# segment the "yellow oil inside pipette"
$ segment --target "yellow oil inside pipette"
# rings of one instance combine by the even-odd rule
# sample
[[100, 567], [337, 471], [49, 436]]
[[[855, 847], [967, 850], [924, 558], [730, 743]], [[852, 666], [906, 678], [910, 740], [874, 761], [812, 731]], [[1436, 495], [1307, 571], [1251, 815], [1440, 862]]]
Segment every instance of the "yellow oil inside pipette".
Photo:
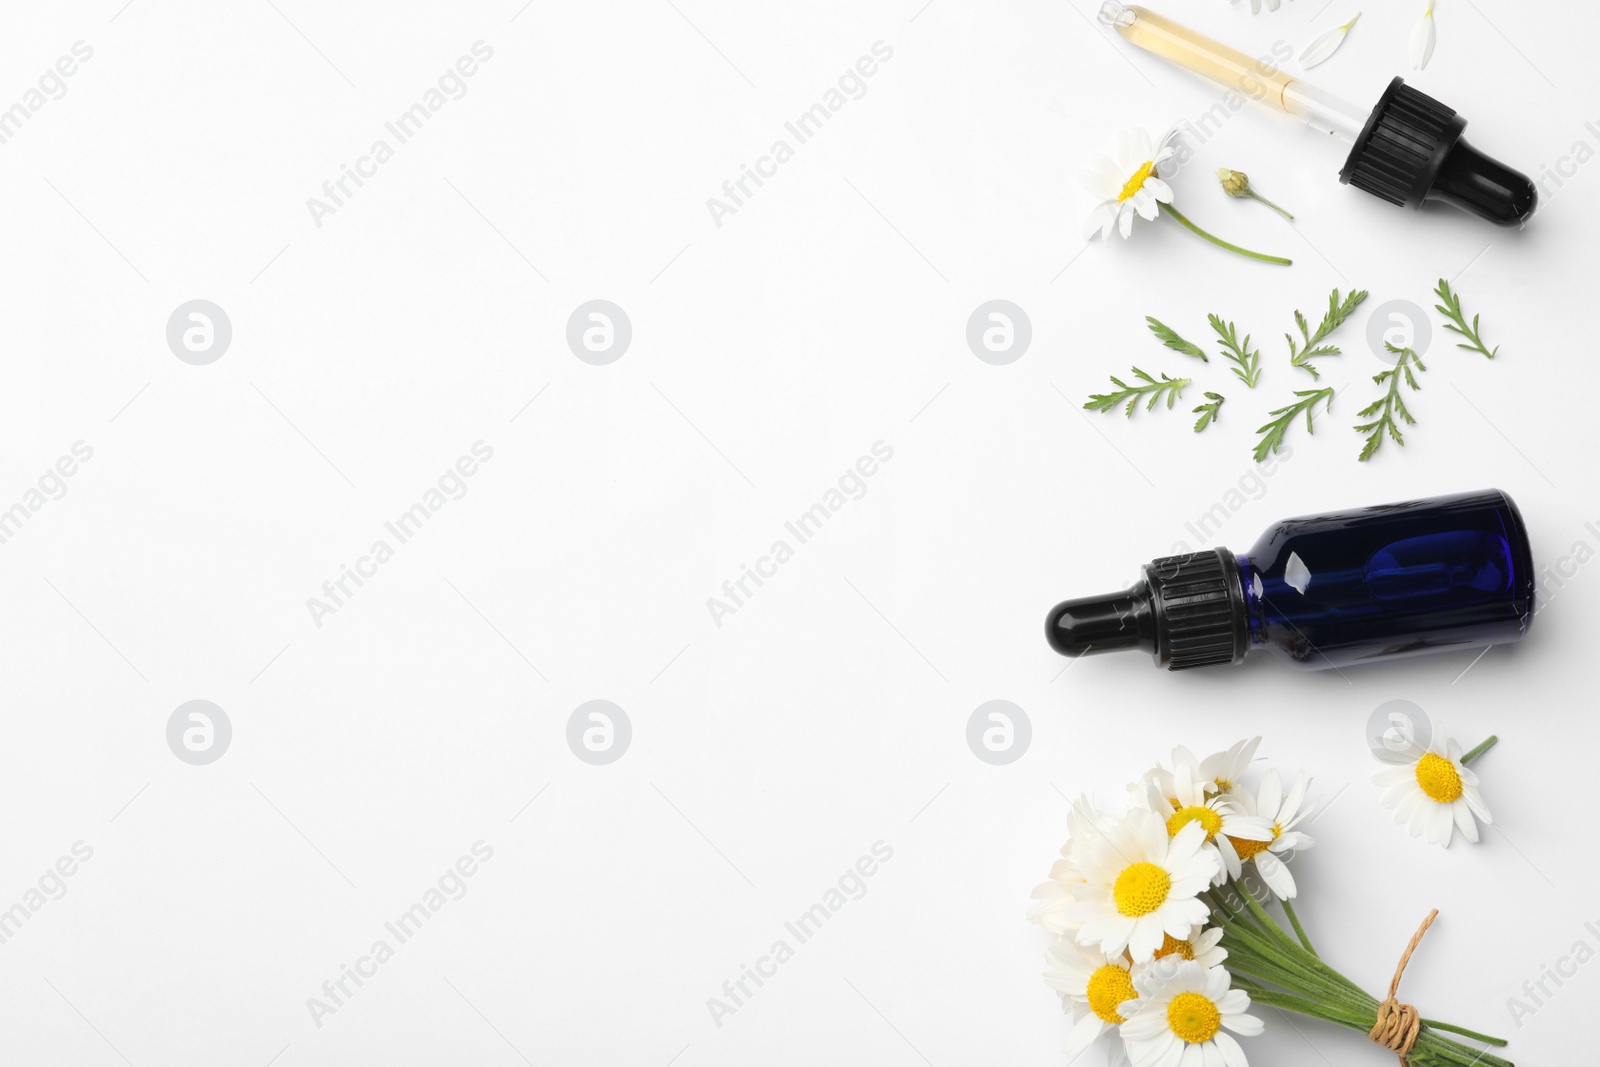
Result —
[[1285, 73], [1269, 60], [1250, 57], [1145, 8], [1106, 0], [1097, 17], [1131, 44], [1233, 90], [1243, 96], [1293, 116], [1321, 131], [1352, 143], [1361, 132], [1371, 109], [1356, 107]]

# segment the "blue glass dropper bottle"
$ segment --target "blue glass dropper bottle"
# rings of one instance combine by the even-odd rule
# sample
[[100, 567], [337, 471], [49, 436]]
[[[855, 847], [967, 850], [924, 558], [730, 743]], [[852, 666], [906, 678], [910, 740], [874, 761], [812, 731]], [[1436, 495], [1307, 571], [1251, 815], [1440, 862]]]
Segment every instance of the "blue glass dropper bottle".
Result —
[[1237, 555], [1224, 548], [1154, 560], [1143, 568], [1143, 579], [1122, 593], [1064, 601], [1050, 612], [1045, 629], [1052, 648], [1070, 657], [1137, 648], [1152, 653], [1157, 665], [1177, 670], [1239, 662], [1260, 649], [1303, 669], [1340, 668], [1406, 656], [1518, 641], [1526, 634], [1534, 613], [1535, 575], [1527, 531], [1515, 503], [1497, 489], [1286, 519], [1269, 528], [1246, 554]]

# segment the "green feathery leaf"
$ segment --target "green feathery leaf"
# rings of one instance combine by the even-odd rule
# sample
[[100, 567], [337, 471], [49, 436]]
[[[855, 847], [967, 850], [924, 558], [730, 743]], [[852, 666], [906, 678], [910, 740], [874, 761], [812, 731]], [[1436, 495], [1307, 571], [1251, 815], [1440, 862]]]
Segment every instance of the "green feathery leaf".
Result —
[[1402, 381], [1413, 391], [1421, 389], [1412, 370], [1426, 371], [1425, 366], [1416, 352], [1410, 348], [1400, 348], [1386, 342], [1387, 350], [1399, 357], [1394, 367], [1373, 377], [1374, 382], [1381, 385], [1387, 382], [1388, 387], [1384, 395], [1358, 413], [1359, 418], [1378, 417], [1355, 426], [1356, 431], [1369, 434], [1367, 440], [1359, 456], [1360, 461], [1365, 462], [1378, 451], [1386, 435], [1402, 447], [1406, 444], [1398, 424], [1415, 425], [1416, 421], [1405, 405], [1400, 389]]
[[1209, 362], [1208, 358], [1203, 350], [1185, 339], [1154, 317], [1147, 315], [1146, 320], [1149, 330], [1168, 348], [1190, 356], [1199, 357], [1202, 361]]
[[1259, 350], [1252, 350], [1250, 336], [1246, 335], [1243, 341], [1239, 342], [1234, 322], [1225, 322], [1217, 314], [1210, 314], [1208, 318], [1224, 349], [1223, 356], [1234, 364], [1232, 372], [1250, 388], [1255, 388], [1260, 378]]
[[1303, 340], [1298, 344], [1292, 334], [1285, 335], [1289, 345], [1291, 365], [1311, 374], [1314, 379], [1320, 378], [1320, 374], [1310, 362], [1312, 358], [1342, 354], [1338, 346], [1321, 344], [1348, 319], [1355, 309], [1368, 295], [1366, 290], [1353, 291], [1341, 302], [1339, 289], [1335, 288], [1331, 294], [1328, 309], [1320, 325], [1314, 333], [1310, 331], [1308, 322], [1299, 311], [1295, 311], [1295, 320]]
[[1303, 413], [1306, 418], [1307, 432], [1313, 433], [1313, 409], [1320, 402], [1325, 403], [1325, 411], [1331, 411], [1331, 403], [1335, 390], [1331, 387], [1297, 391], [1294, 395], [1300, 399], [1289, 405], [1273, 410], [1270, 414], [1278, 417], [1262, 426], [1256, 431], [1261, 437], [1254, 450], [1254, 457], [1257, 462], [1263, 462], [1269, 454], [1278, 451], [1287, 430], [1296, 418]]
[[1131, 418], [1135, 408], [1141, 398], [1146, 398], [1145, 410], [1153, 410], [1164, 394], [1167, 408], [1171, 409], [1180, 397], [1184, 388], [1191, 384], [1191, 378], [1174, 379], [1163, 373], [1159, 381], [1135, 366], [1132, 371], [1142, 384], [1129, 385], [1116, 376], [1111, 376], [1110, 380], [1118, 388], [1114, 392], [1093, 395], [1084, 406], [1088, 410], [1111, 411], [1126, 401], [1126, 415]]
[[1479, 316], [1475, 314], [1470, 327], [1466, 323], [1459, 296], [1453, 292], [1447, 280], [1440, 279], [1434, 294], [1444, 303], [1435, 306], [1437, 311], [1450, 320], [1444, 328], [1466, 338], [1470, 343], [1457, 343], [1458, 348], [1478, 352], [1491, 360], [1498, 354], [1498, 345], [1491, 351], [1481, 338], [1479, 331]]
[[1199, 433], [1219, 417], [1220, 409], [1226, 398], [1220, 394], [1207, 390], [1203, 395], [1211, 402], [1201, 404], [1193, 409], [1194, 413], [1199, 413], [1201, 416], [1194, 425], [1194, 432]]

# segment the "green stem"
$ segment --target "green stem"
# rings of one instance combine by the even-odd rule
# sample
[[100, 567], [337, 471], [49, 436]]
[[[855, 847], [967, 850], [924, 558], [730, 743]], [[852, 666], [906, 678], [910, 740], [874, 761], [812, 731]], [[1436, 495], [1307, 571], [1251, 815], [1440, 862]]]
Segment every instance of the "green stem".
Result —
[[1312, 953], [1307, 952], [1278, 925], [1253, 898], [1236, 881], [1230, 883], [1236, 893], [1243, 897], [1247, 905], [1265, 927], [1267, 934], [1274, 935], [1273, 942], [1278, 953], [1287, 961], [1291, 961], [1300, 970], [1322, 978], [1365, 1000], [1370, 999], [1366, 992]]
[[1247, 973], [1259, 980], [1282, 987], [1315, 1002], [1355, 1015], [1375, 1018], [1376, 1006], [1369, 1002], [1364, 1003], [1346, 993], [1309, 980], [1302, 975], [1280, 969], [1256, 956], [1231, 952], [1227, 962], [1233, 973]]
[[1207, 896], [1213, 910], [1222, 912], [1228, 920], [1240, 923], [1244, 922], [1244, 916], [1227, 905], [1223, 897], [1217, 893], [1212, 893]]
[[1464, 755], [1461, 760], [1463, 765], [1468, 764], [1481, 755], [1498, 742], [1498, 735], [1492, 735]]
[[1316, 951], [1298, 918], [1290, 900], [1284, 899], [1281, 904], [1286, 915], [1290, 921], [1296, 934], [1304, 948], [1314, 956], [1318, 955]]
[[1297, 947], [1277, 922], [1273, 920], [1260, 903], [1235, 880], [1232, 884], [1239, 895], [1244, 899], [1246, 906], [1268, 933], [1274, 935], [1275, 939], [1292, 948]]
[[1363, 1010], [1374, 1010], [1377, 1002], [1329, 968], [1313, 966], [1314, 960], [1291, 943], [1292, 952], [1270, 939], [1265, 933], [1253, 930], [1236, 922], [1223, 923], [1225, 931], [1224, 945], [1230, 953], [1230, 960], [1290, 989], [1298, 989]]
[[1335, 1023], [1364, 1032], [1370, 1031], [1372, 1024], [1361, 1015], [1329, 1005], [1319, 1004], [1301, 997], [1268, 991], [1252, 994], [1252, 1000], [1270, 1006]]
[[1170, 204], [1163, 204], [1164, 213], [1171, 215], [1175, 220], [1195, 234], [1220, 247], [1240, 255], [1260, 261], [1283, 265], [1290, 265], [1292, 260], [1282, 257], [1273, 256], [1248, 250], [1223, 240], [1200, 228]]
[[1429, 1028], [1451, 1032], [1498, 1047], [1505, 1047], [1509, 1042], [1505, 1039], [1483, 1034], [1463, 1027], [1433, 1020], [1422, 1019], [1423, 1024]]
[[1476, 1049], [1436, 1034], [1425, 1031], [1419, 1036], [1410, 1061], [1420, 1063], [1426, 1053], [1428, 1063], [1442, 1062], [1461, 1067], [1516, 1067], [1512, 1062], [1483, 1050]]
[[1279, 206], [1267, 199], [1252, 190], [1248, 190], [1245, 194], [1264, 204], [1278, 213], [1287, 220], [1293, 221], [1294, 216]]

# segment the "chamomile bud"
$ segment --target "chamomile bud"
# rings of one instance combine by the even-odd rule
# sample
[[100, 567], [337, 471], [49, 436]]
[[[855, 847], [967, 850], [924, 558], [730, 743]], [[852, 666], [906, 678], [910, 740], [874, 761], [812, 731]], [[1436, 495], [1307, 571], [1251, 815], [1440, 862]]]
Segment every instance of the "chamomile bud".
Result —
[[1248, 176], [1243, 172], [1226, 168], [1219, 168], [1216, 173], [1223, 189], [1229, 195], [1236, 198], [1245, 197], [1254, 199], [1268, 206], [1288, 220], [1293, 220], [1293, 215], [1255, 192], [1250, 183]]
[[1236, 197], [1245, 196], [1249, 194], [1249, 184], [1247, 175], [1242, 172], [1225, 168], [1219, 168], [1216, 173], [1219, 180], [1224, 190], [1228, 195]]

